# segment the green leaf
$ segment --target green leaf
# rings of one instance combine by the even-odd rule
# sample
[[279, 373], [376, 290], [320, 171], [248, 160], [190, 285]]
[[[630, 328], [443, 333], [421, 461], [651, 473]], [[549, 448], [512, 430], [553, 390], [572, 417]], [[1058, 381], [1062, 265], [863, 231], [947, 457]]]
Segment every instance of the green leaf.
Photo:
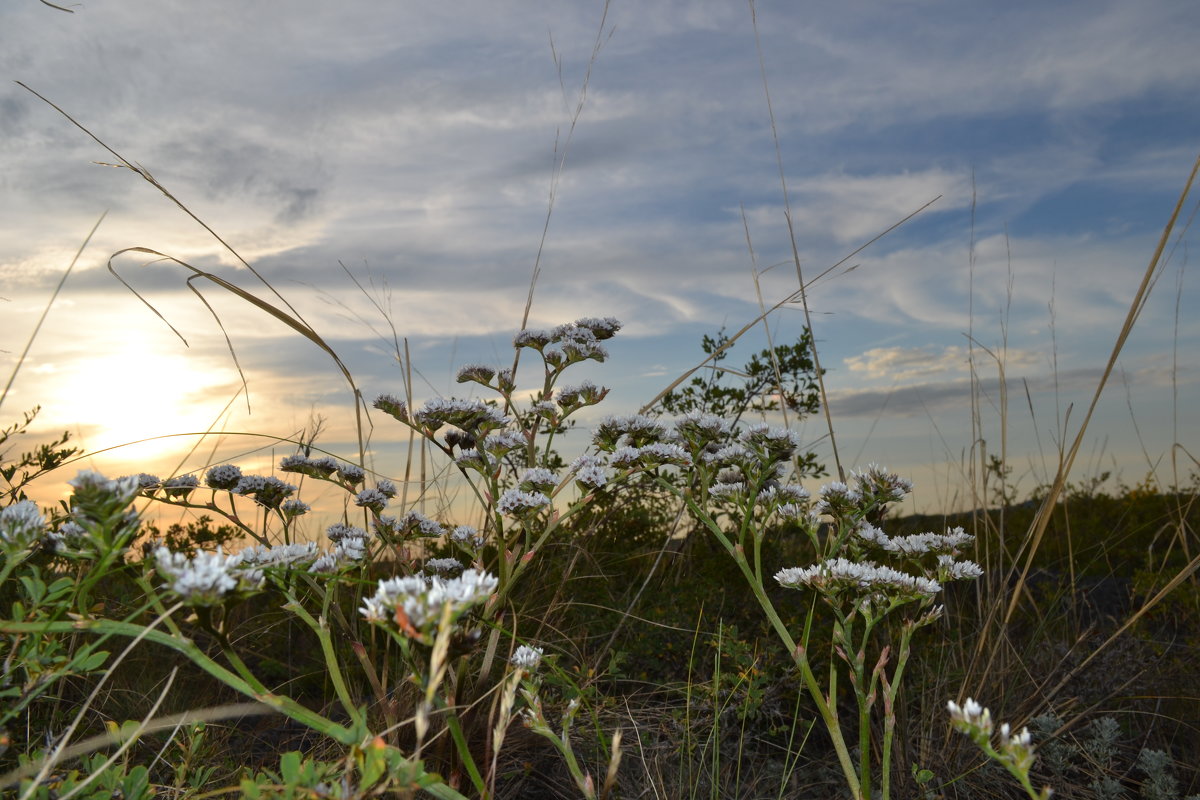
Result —
[[20, 580], [24, 588], [26, 594], [30, 599], [34, 605], [39, 604], [44, 596], [46, 591], [45, 583], [39, 579], [35, 571], [34, 575], [24, 575], [20, 576]]
[[124, 795], [124, 800], [141, 800], [146, 797], [149, 784], [148, 769], [144, 766], [136, 766], [129, 774], [122, 783], [122, 788]]
[[290, 751], [281, 756], [280, 763], [281, 775], [283, 779], [283, 783], [289, 786], [294, 786], [300, 783], [301, 777], [301, 754], [297, 751]]
[[77, 669], [82, 672], [90, 672], [98, 670], [109, 656], [109, 651], [98, 651], [86, 655], [77, 665]]
[[51, 584], [47, 593], [46, 598], [46, 602], [52, 602], [70, 593], [75, 584], [75, 579], [68, 577], [63, 577]]

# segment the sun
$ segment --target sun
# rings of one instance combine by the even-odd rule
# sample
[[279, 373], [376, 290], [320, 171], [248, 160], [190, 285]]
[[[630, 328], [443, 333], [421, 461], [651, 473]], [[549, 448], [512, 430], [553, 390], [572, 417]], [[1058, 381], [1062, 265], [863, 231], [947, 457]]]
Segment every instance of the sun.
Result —
[[122, 463], [139, 463], [138, 471], [154, 472], [174, 469], [174, 464], [163, 464], [168, 457], [186, 452], [196, 439], [177, 435], [220, 428], [219, 418], [239, 385], [229, 365], [215, 368], [206, 365], [206, 360], [164, 346], [159, 350], [145, 348], [145, 339], [104, 348], [104, 356], [84, 355], [56, 363], [42, 388], [49, 399], [44, 405], [44, 419], [77, 434], [86, 451]]

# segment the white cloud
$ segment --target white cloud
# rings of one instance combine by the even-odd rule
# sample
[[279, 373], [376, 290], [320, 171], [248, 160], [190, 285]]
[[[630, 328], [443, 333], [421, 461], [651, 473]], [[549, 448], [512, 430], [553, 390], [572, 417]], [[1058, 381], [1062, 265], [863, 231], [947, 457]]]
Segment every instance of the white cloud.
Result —
[[1038, 352], [1011, 348], [990, 353], [977, 347], [972, 355], [968, 350], [968, 346], [953, 346], [895, 347], [873, 347], [858, 355], [844, 358], [843, 362], [854, 377], [875, 381], [886, 380], [896, 385], [918, 381], [927, 381], [936, 376], [944, 379], [969, 375], [973, 357], [978, 370], [992, 373], [997, 359], [1002, 359], [1007, 372], [1011, 375], [1021, 370], [1030, 370], [1045, 366], [1044, 356]]
[[[112, 157], [10, 80], [28, 81], [133, 161], [142, 164], [253, 263], [370, 377], [383, 374], [366, 349], [375, 338], [338, 303], [369, 317], [374, 314], [337, 262], [390, 285], [397, 331], [418, 349], [462, 335], [506, 340], [520, 318], [547, 211], [552, 165], [566, 152], [533, 308], [534, 325], [600, 313], [625, 319], [629, 337], [677, 337], [680, 331], [739, 324], [758, 314], [740, 209], [745, 206], [759, 268], [768, 304], [796, 288], [749, 10], [718, 0], [612, 4], [608, 22], [616, 28], [594, 65], [586, 104], [568, 151], [566, 132], [599, 25], [599, 4], [347, 5], [298, 0], [285, 9], [221, 0], [211, 5], [130, 0], [61, 14], [34, 2], [6, 5], [0, 19], [0, 188], [0, 290], [7, 319], [31, 320], [101, 210], [111, 212], [65, 288], [76, 330], [134, 320], [154, 338], [172, 335], [103, 269], [112, 251], [139, 244], [208, 267], [269, 298], [211, 236], [135, 175], [90, 164]], [[961, 363], [968, 330], [989, 349], [1009, 335], [1009, 369], [1039, 376], [1057, 356], [1074, 369], [1103, 363], [1162, 222], [1191, 160], [1200, 64], [1193, 54], [1200, 18], [1175, 2], [1070, 1], [1051, 5], [891, 3], [864, 10], [836, 2], [758, 6], [758, 21], [805, 275], [811, 277], [939, 193], [936, 206], [811, 288], [818, 336], [851, 392], [867, 381], [900, 381], [895, 407], [961, 396]], [[331, 384], [326, 358], [306, 343], [280, 345], [285, 330], [211, 288], [207, 290], [268, 394], [285, 385], [268, 378], [287, 371], [290, 410], [303, 383]], [[197, 350], [228, 368], [222, 337], [175, 269], [126, 257], [120, 273], [156, 299]], [[1175, 290], [1161, 285], [1130, 343], [1130, 361], [1172, 348]], [[75, 367], [56, 350], [73, 331], [44, 330], [45, 361], [67, 374]], [[1183, 313], [1178, 342], [1186, 370], [1200, 326]], [[968, 268], [973, 175], [976, 188], [974, 273]], [[882, 398], [846, 395], [839, 402], [865, 408]], [[1196, 289], [1185, 279], [1180, 307], [1194, 305]], [[631, 374], [662, 372], [660, 367], [630, 363]]]

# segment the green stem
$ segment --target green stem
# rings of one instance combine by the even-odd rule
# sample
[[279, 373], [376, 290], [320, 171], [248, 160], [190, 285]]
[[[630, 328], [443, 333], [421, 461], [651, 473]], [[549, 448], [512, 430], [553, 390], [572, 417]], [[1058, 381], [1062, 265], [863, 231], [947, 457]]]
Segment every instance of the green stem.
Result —
[[798, 647], [766, 594], [761, 582], [756, 579], [741, 547], [733, 545], [712, 518], [689, 497], [659, 478], [660, 483], [683, 499], [689, 508], [714, 535], [730, 554], [742, 572], [772, 627], [792, 657], [801, 674], [805, 687], [817, 706], [828, 731], [845, 778], [853, 796], [860, 799], [860, 783], [838, 721], [836, 710], [824, 695], [808, 660], [806, 648]]
[[325, 590], [324, 595], [323, 613], [320, 619], [316, 619], [289, 593], [289, 603], [283, 608], [294, 613], [311, 628], [318, 638], [329, 674], [340, 702], [352, 721], [356, 730], [365, 731], [367, 723], [362, 712], [353, 702], [338, 661], [326, 619], [333, 593]]
[[28, 623], [0, 620], [0, 633], [61, 633], [84, 632], [103, 635], [118, 635], [133, 638], [141, 636], [145, 639], [167, 647], [185, 656], [201, 669], [235, 690], [345, 745], [357, 744], [360, 740], [357, 734], [305, 707], [288, 697], [259, 691], [237, 674], [220, 665], [208, 656], [191, 640], [162, 631], [148, 630], [139, 624], [103, 619], [83, 619], [85, 620]]
[[890, 793], [891, 759], [896, 722], [896, 703], [907, 662], [910, 655], [910, 644], [915, 628], [906, 625], [902, 632], [897, 664], [890, 683], [885, 686], [885, 712], [884, 733], [881, 766], [881, 783], [883, 800], [888, 800]]

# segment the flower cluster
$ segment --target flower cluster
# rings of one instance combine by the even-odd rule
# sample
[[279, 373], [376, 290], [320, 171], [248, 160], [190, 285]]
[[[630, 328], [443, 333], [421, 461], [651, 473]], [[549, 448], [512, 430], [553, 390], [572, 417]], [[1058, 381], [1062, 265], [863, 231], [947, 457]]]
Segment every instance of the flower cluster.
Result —
[[595, 405], [602, 401], [609, 391], [607, 388], [597, 386], [589, 381], [584, 381], [578, 386], [563, 387], [559, 389], [556, 399], [561, 411], [565, 415], [585, 406]]
[[309, 570], [315, 573], [335, 572], [343, 563], [362, 561], [370, 550], [370, 535], [361, 528], [341, 523], [336, 523], [327, 528], [326, 535], [335, 546], [318, 557]]
[[359, 612], [370, 622], [384, 623], [393, 620], [409, 635], [421, 635], [437, 624], [448, 608], [452, 623], [473, 606], [485, 601], [498, 586], [498, 580], [493, 574], [471, 569], [454, 578], [443, 578], [439, 576], [407, 576], [380, 580], [375, 595], [365, 601]]
[[242, 554], [224, 555], [219, 547], [215, 553], [199, 552], [190, 557], [184, 554], [173, 552], [165, 547], [158, 547], [154, 554], [155, 565], [159, 574], [166, 579], [165, 587], [178, 596], [185, 604], [193, 606], [212, 606], [221, 604], [229, 594], [257, 590], [263, 582], [263, 574], [260, 570], [244, 563]]
[[899, 537], [889, 537], [881, 530], [868, 522], [862, 522], [855, 532], [857, 537], [880, 549], [905, 556], [918, 556], [930, 553], [950, 554], [958, 552], [961, 548], [973, 542], [974, 536], [966, 533], [962, 527], [956, 527], [948, 530], [946, 534], [922, 533]]
[[590, 359], [602, 362], [608, 358], [608, 351], [599, 343], [614, 336], [622, 324], [614, 318], [584, 318], [557, 327], [550, 331], [543, 329], [524, 329], [514, 337], [513, 344], [516, 348], [528, 347], [539, 352], [548, 367], [559, 370], [571, 364]]
[[457, 572], [463, 569], [463, 564], [457, 559], [449, 557], [443, 558], [431, 558], [426, 561], [424, 567], [425, 571], [431, 573], [440, 574]]
[[413, 509], [398, 518], [387, 515], [379, 516], [374, 523], [377, 533], [386, 539], [399, 540], [410, 536], [425, 537], [436, 537], [444, 535], [446, 531], [441, 524]]
[[340, 463], [335, 459], [328, 456], [313, 458], [303, 454], [295, 454], [284, 458], [280, 461], [279, 469], [284, 472], [296, 473], [320, 479], [328, 479], [339, 469]]
[[789, 568], [781, 570], [775, 575], [776, 582], [785, 587], [796, 588], [804, 585], [831, 596], [847, 590], [857, 590], [862, 593], [898, 594], [931, 597], [941, 590], [941, 586], [934, 580], [901, 572], [886, 566], [879, 566], [869, 562], [852, 562], [840, 556], [806, 568]]
[[410, 422], [408, 408], [406, 402], [390, 394], [382, 394], [377, 397], [373, 404], [374, 407], [390, 415], [397, 420], [406, 424]]
[[523, 491], [519, 489], [509, 489], [497, 501], [495, 507], [500, 514], [521, 518], [527, 517], [550, 505], [550, 499], [540, 491]]
[[68, 482], [73, 488], [72, 509], [82, 511], [93, 518], [107, 517], [126, 509], [139, 492], [139, 481], [136, 475], [109, 480], [99, 473], [89, 470], [84, 470], [79, 472], [75, 478]]
[[869, 504], [878, 505], [901, 501], [911, 492], [913, 487], [910, 481], [888, 471], [884, 467], [871, 463], [864, 470], [851, 472], [851, 477], [864, 501]]
[[486, 386], [491, 386], [491, 382], [497, 373], [496, 369], [488, 365], [474, 364], [469, 364], [460, 368], [456, 377], [456, 381], [460, 383], [471, 382], [476, 382]]
[[610, 415], [602, 419], [594, 435], [594, 442], [599, 449], [612, 452], [622, 445], [633, 448], [663, 441], [666, 436], [666, 429], [657, 419], [646, 415], [636, 415], [614, 416]]
[[[924, 607], [940, 591], [942, 582], [978, 578], [983, 572], [975, 562], [954, 560], [961, 550], [975, 540], [960, 527], [948, 530], [945, 534], [924, 533], [892, 538], [865, 517], [887, 503], [898, 501], [912, 488], [908, 481], [874, 464], [863, 471], [851, 473], [854, 486], [834, 481], [821, 487], [818, 500], [807, 515], [802, 511], [801, 487], [770, 486], [762, 492], [782, 499], [788, 515], [804, 519], [814, 531], [823, 514], [833, 519], [838, 550], [820, 563], [804, 568], [794, 567], [781, 570], [774, 576], [779, 584], [791, 588], [809, 587], [819, 592], [830, 602], [843, 595], [873, 599], [889, 598], [901, 602], [919, 599]], [[920, 573], [913, 574], [857, 557], [871, 551], [900, 559]], [[936, 556], [936, 565], [921, 560], [931, 555]]]
[[318, 558], [319, 552], [317, 545], [313, 542], [303, 543], [283, 544], [270, 546], [264, 545], [256, 545], [244, 549], [238, 554], [243, 564], [259, 567], [282, 567], [291, 566], [302, 563], [310, 563]]
[[1001, 724], [999, 728], [998, 747], [992, 748], [991, 739], [994, 729], [990, 710], [968, 697], [961, 707], [954, 701], [948, 701], [947, 706], [953, 727], [967, 736], [986, 752], [1006, 766], [1026, 775], [1034, 763], [1034, 751], [1031, 732], [1026, 727], [1014, 735], [1008, 723]]
[[0, 513], [0, 544], [4, 549], [16, 551], [26, 549], [41, 539], [46, 532], [46, 521], [33, 501], [29, 500], [22, 500], [3, 509]]
[[227, 464], [213, 467], [208, 470], [205, 477], [205, 483], [212, 489], [219, 490], [232, 491], [238, 484], [242, 476], [242, 470], [236, 466]]
[[540, 664], [544, 653], [543, 648], [524, 645], [520, 645], [510, 658], [510, 663], [517, 668], [531, 672], [537, 669]]
[[503, 427], [509, 423], [510, 419], [494, 406], [477, 399], [433, 398], [411, 416], [413, 423], [428, 433], [433, 433], [445, 425], [451, 425], [475, 436], [483, 436], [489, 432]]
[[450, 533], [450, 540], [455, 543], [470, 549], [477, 549], [483, 546], [486, 541], [485, 537], [474, 527], [467, 525], [461, 525], [454, 528]]
[[519, 488], [526, 491], [550, 492], [558, 483], [558, 478], [551, 470], [539, 467], [526, 469], [521, 478]]
[[193, 475], [188, 474], [184, 475], [178, 475], [167, 479], [162, 485], [164, 492], [168, 498], [177, 499], [184, 499], [188, 497], [192, 491], [199, 487], [200, 483], [199, 479]]
[[577, 458], [570, 466], [569, 471], [575, 476], [575, 480], [585, 489], [598, 489], [604, 486], [608, 480], [603, 461], [595, 456], [585, 454]]
[[279, 509], [284, 501], [291, 497], [297, 489], [295, 485], [289, 484], [274, 476], [266, 477], [251, 475], [241, 477], [232, 491], [236, 494], [251, 497], [256, 503], [270, 509]]

